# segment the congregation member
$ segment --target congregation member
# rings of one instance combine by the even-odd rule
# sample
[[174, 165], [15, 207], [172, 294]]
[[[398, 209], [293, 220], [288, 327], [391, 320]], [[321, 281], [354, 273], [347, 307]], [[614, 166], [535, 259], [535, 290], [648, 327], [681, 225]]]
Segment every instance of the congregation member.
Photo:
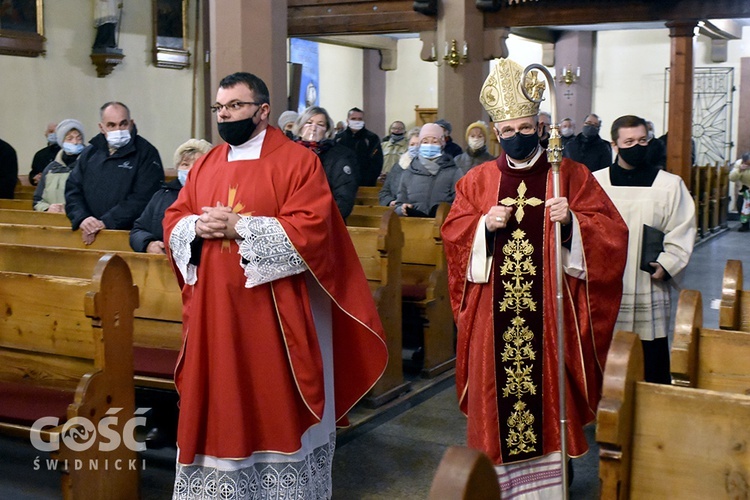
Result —
[[478, 121], [469, 125], [466, 130], [466, 135], [467, 147], [466, 151], [454, 158], [455, 163], [461, 169], [463, 176], [472, 168], [482, 163], [496, 158], [488, 151], [487, 145], [487, 141], [489, 134], [487, 124], [483, 121]]
[[[538, 498], [560, 498], [562, 485], [557, 345], [554, 239], [555, 223], [561, 223], [564, 287], [568, 457], [577, 457], [588, 451], [583, 426], [594, 421], [602, 388], [603, 370], [618, 310], [627, 245], [627, 227], [612, 203], [586, 167], [565, 158], [560, 169], [560, 197], [553, 197], [551, 166], [538, 140], [538, 102], [529, 101], [520, 89], [523, 66], [502, 58], [486, 79], [479, 98], [493, 122], [493, 129], [504, 151], [497, 160], [473, 168], [457, 183], [456, 199], [441, 229], [447, 261], [451, 302], [457, 327], [456, 384], [460, 409], [468, 418], [467, 445], [483, 452], [494, 462], [503, 498], [532, 493]], [[542, 97], [544, 82], [529, 83], [527, 91], [535, 100]]]
[[58, 123], [51, 122], [47, 124], [44, 134], [47, 143], [45, 147], [39, 150], [34, 154], [28, 179], [32, 186], [36, 186], [40, 180], [42, 172], [51, 162], [55, 160], [60, 150], [60, 146], [57, 141], [56, 130]]
[[[612, 123], [611, 134], [617, 156], [612, 166], [595, 173], [596, 178], [612, 200], [627, 224], [630, 232], [627, 263], [623, 277], [624, 287], [616, 329], [633, 332], [639, 335], [643, 349], [645, 377], [646, 382], [671, 384], [670, 355], [668, 340], [671, 318], [670, 284], [687, 265], [691, 256], [696, 236], [695, 208], [692, 196], [680, 177], [662, 170], [658, 164], [649, 163], [649, 140], [645, 119], [631, 115], [624, 115]], [[644, 262], [642, 247], [644, 239], [651, 239], [650, 230], [656, 230], [663, 239], [655, 258]]]
[[648, 160], [650, 164], [659, 166], [662, 170], [666, 170], [666, 146], [659, 139], [655, 137], [655, 128], [653, 122], [649, 121], [646, 121], [648, 128]]
[[296, 121], [300, 115], [296, 112], [291, 110], [287, 110], [282, 113], [279, 117], [278, 122], [278, 127], [286, 134], [289, 139], [293, 140], [295, 139], [294, 135], [292, 131]]
[[462, 173], [451, 156], [444, 152], [445, 138], [442, 127], [434, 123], [427, 123], [421, 127], [419, 135], [419, 146], [418, 155], [411, 160], [408, 168], [401, 175], [399, 190], [395, 205], [396, 211], [400, 216], [423, 217], [434, 217], [440, 202], [452, 203], [455, 197], [455, 186]]
[[570, 141], [575, 138], [575, 121], [571, 118], [566, 118], [561, 121], [560, 126], [560, 131], [562, 147], [565, 149]]
[[181, 189], [185, 185], [190, 170], [197, 160], [211, 150], [212, 144], [205, 140], [192, 138], [179, 146], [173, 155], [173, 164], [177, 172], [177, 178], [163, 183], [160, 189], [154, 194], [141, 215], [135, 222], [129, 236], [130, 247], [137, 252], [160, 254], [165, 254], [165, 247], [163, 239], [163, 220], [166, 209], [175, 202]]
[[452, 127], [451, 123], [443, 119], [436, 120], [434, 123], [438, 125], [443, 129], [444, 143], [444, 151], [453, 158], [463, 153], [463, 150], [460, 145], [459, 145], [453, 141], [451, 135], [452, 131]]
[[18, 165], [17, 154], [14, 148], [7, 142], [0, 139], [0, 199], [13, 199], [16, 185], [18, 181]]
[[408, 169], [413, 159], [417, 157], [419, 149], [419, 137], [420, 127], [415, 127], [409, 131], [406, 138], [407, 142], [407, 151], [401, 155], [396, 166], [390, 170], [378, 194], [380, 206], [395, 206], [400, 186], [402, 176], [404, 171]]
[[376, 134], [365, 128], [364, 112], [356, 107], [349, 110], [347, 116], [347, 127], [335, 136], [334, 141], [354, 151], [358, 165], [357, 180], [359, 186], [375, 186], [383, 168], [383, 155], [380, 138]]
[[540, 111], [538, 115], [538, 123], [537, 132], [540, 138], [539, 142], [541, 146], [545, 149], [548, 147], [550, 134], [550, 128], [552, 120], [551, 113], [544, 111]]
[[729, 181], [737, 184], [738, 188], [734, 191], [737, 193], [736, 204], [737, 211], [739, 215], [741, 224], [737, 232], [746, 232], [750, 231], [750, 152], [745, 152], [734, 164], [732, 169], [729, 174]]
[[566, 143], [566, 149], [563, 150], [563, 156], [585, 165], [593, 172], [608, 167], [612, 162], [612, 150], [609, 143], [600, 137], [601, 119], [595, 114], [591, 114], [587, 116], [581, 133], [577, 135], [574, 139]]
[[394, 121], [389, 128], [389, 135], [383, 138], [381, 145], [383, 153], [383, 168], [380, 175], [381, 180], [384, 180], [386, 176], [398, 162], [403, 153], [407, 152], [408, 142], [405, 138], [406, 129], [404, 123], [400, 121]]
[[164, 180], [164, 172], [159, 154], [154, 146], [138, 134], [136, 126], [126, 105], [119, 102], [107, 102], [100, 109], [99, 134], [94, 137], [80, 155], [66, 183], [65, 195], [67, 216], [71, 221], [73, 231], [80, 228], [83, 242], [88, 245], [94, 242], [99, 231], [105, 229], [131, 229], [135, 220], [140, 216], [151, 198]]
[[251, 489], [258, 498], [326, 499], [332, 497], [331, 472], [337, 425], [346, 425], [346, 413], [376, 382], [386, 367], [387, 351], [382, 326], [361, 265], [327, 183], [326, 175], [315, 153], [287, 139], [281, 130], [269, 125], [270, 98], [266, 83], [250, 73], [233, 73], [220, 81], [212, 111], [216, 114], [220, 136], [227, 143], [214, 147], [190, 172], [187, 183], [165, 215], [164, 228], [167, 251], [183, 290], [184, 341], [174, 378], [180, 399], [174, 498], [213, 498], [217, 491], [232, 499]]
[[313, 106], [306, 109], [298, 118], [294, 126], [293, 131], [298, 143], [316, 153], [320, 159], [327, 178], [329, 187], [339, 211], [344, 219], [350, 215], [354, 206], [358, 187], [356, 179], [356, 173], [358, 169], [357, 160], [353, 152], [349, 149], [332, 140], [334, 125], [330, 116], [324, 108]]
[[39, 180], [33, 196], [33, 207], [35, 211], [46, 211], [52, 213], [65, 213], [65, 188], [67, 180], [74, 165], [84, 148], [85, 138], [83, 126], [80, 121], [73, 119], [65, 119], [55, 129], [56, 142], [59, 148], [56, 156], [44, 169]]

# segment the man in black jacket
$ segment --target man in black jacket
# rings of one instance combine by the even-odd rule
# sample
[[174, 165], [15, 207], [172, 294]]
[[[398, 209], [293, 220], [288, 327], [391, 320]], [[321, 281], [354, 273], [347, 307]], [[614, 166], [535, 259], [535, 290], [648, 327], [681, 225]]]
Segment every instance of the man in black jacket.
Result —
[[36, 186], [41, 177], [43, 171], [55, 158], [62, 147], [57, 142], [55, 131], [58, 123], [50, 122], [45, 130], [45, 137], [48, 145], [36, 152], [33, 158], [30, 172], [28, 178], [31, 185]]
[[353, 150], [356, 156], [359, 169], [355, 172], [359, 186], [375, 186], [383, 166], [383, 155], [379, 136], [365, 128], [364, 113], [361, 109], [355, 107], [349, 110], [347, 117], [347, 128], [335, 136], [335, 142]]
[[10, 144], [0, 139], [0, 198], [13, 199], [15, 187], [18, 179], [18, 164], [16, 151]]
[[82, 152], [66, 184], [65, 196], [67, 217], [71, 220], [73, 230], [81, 228], [84, 244], [92, 244], [101, 229], [130, 229], [164, 179], [164, 173], [160, 157], [156, 148], [138, 134], [127, 105], [117, 102], [107, 102], [100, 110], [101, 121], [99, 127], [101, 132], [90, 141], [90, 145]]
[[601, 121], [596, 114], [591, 114], [586, 117], [584, 124], [582, 133], [578, 134], [575, 138], [567, 143], [563, 152], [563, 156], [584, 164], [593, 172], [608, 167], [612, 164], [612, 152], [610, 144], [599, 136]]

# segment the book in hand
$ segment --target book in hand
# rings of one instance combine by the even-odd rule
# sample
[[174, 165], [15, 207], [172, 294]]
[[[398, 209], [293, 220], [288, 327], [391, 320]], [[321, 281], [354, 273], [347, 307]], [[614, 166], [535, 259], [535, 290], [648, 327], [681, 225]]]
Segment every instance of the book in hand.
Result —
[[651, 262], [656, 262], [659, 255], [663, 250], [663, 244], [665, 233], [660, 230], [648, 225], [644, 224], [643, 227], [641, 254], [640, 269], [649, 273], [652, 274], [657, 270], [649, 264]]

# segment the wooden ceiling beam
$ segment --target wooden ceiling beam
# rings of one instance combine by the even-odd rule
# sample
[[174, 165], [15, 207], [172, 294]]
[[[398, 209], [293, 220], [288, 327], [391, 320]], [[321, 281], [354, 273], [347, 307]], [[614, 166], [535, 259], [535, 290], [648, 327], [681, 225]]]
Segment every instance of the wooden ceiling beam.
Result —
[[288, 36], [295, 37], [323, 35], [409, 33], [436, 30], [437, 26], [436, 18], [419, 14], [413, 10], [413, 1], [409, 0], [288, 0]]
[[485, 13], [485, 28], [582, 25], [609, 23], [626, 23], [737, 18], [750, 18], [750, 1], [742, 0], [688, 0], [660, 1], [615, 1], [567, 0], [543, 1], [504, 6], [496, 12]]

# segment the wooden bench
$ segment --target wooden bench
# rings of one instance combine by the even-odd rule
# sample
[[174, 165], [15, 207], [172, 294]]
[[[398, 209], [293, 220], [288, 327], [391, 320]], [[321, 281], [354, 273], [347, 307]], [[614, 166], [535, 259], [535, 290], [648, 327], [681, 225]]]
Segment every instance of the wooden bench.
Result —
[[432, 483], [429, 495], [429, 500], [499, 500], [501, 496], [497, 474], [491, 461], [486, 455], [477, 450], [461, 446], [451, 446], [444, 454]]
[[675, 385], [750, 395], [750, 333], [746, 332], [703, 328], [702, 298], [700, 292], [693, 290], [683, 290], [680, 294], [676, 311], [674, 336], [671, 352], [671, 364], [672, 378]]
[[129, 232], [122, 230], [103, 230], [99, 232], [93, 244], [85, 245], [82, 240], [80, 231], [72, 231], [70, 227], [39, 226], [22, 224], [6, 224], [0, 223], [0, 243], [5, 243], [87, 249], [109, 250], [119, 252], [132, 252], [129, 242]]
[[0, 223], [10, 224], [40, 225], [45, 226], [64, 227], [71, 228], [71, 223], [65, 214], [59, 213], [40, 212], [31, 210], [7, 209], [0, 209]]
[[0, 199], [0, 209], [30, 210], [33, 210], [33, 200], [7, 199]]
[[736, 330], [750, 332], [750, 291], [743, 290], [743, 269], [742, 262], [738, 260], [728, 260], [725, 267], [722, 284], [722, 293], [719, 314], [719, 329]]
[[[422, 374], [428, 377], [433, 377], [453, 367], [455, 363], [454, 334], [454, 324], [449, 301], [448, 290], [447, 272], [440, 228], [451, 207], [446, 203], [442, 203], [438, 209], [435, 218], [400, 217], [400, 221], [404, 235], [404, 247], [402, 255], [402, 291], [403, 307], [418, 310], [421, 331], [423, 336], [424, 358]], [[352, 214], [347, 218], [347, 226], [378, 227], [380, 223], [380, 217], [376, 215], [366, 215]], [[404, 321], [408, 321], [406, 310], [402, 310]]]
[[379, 186], [360, 186], [358, 189], [355, 200], [355, 205], [379, 205], [379, 192], [382, 186], [378, 185]]
[[383, 206], [377, 205], [354, 205], [353, 209], [350, 215], [367, 215], [380, 216], [385, 213], [389, 211], [394, 209], [394, 207]]
[[[127, 265], [118, 256], [108, 255], [98, 261], [90, 279], [68, 278], [0, 271], [0, 295], [5, 309], [0, 328], [0, 433], [39, 439], [51, 445], [53, 456], [63, 471], [62, 484], [64, 499], [114, 498], [139, 498], [139, 463], [137, 453], [122, 443], [111, 451], [100, 451], [100, 445], [108, 445], [109, 438], [96, 433], [88, 441], [76, 440], [76, 445], [91, 444], [75, 452], [70, 431], [88, 430], [80, 420], [70, 421], [85, 418], [98, 430], [100, 421], [111, 410], [119, 409], [108, 426], [124, 440], [125, 423], [135, 414], [132, 351], [133, 311], [138, 305], [138, 296]], [[41, 417], [57, 418], [52, 427], [34, 427], [34, 423]]]
[[599, 473], [602, 499], [681, 498], [747, 498], [750, 456], [747, 452], [747, 444], [750, 440], [750, 398], [743, 395], [643, 382], [643, 356], [639, 338], [634, 333], [618, 331], [615, 335], [608, 355], [604, 377], [603, 396], [598, 409], [596, 438], [600, 446]]

